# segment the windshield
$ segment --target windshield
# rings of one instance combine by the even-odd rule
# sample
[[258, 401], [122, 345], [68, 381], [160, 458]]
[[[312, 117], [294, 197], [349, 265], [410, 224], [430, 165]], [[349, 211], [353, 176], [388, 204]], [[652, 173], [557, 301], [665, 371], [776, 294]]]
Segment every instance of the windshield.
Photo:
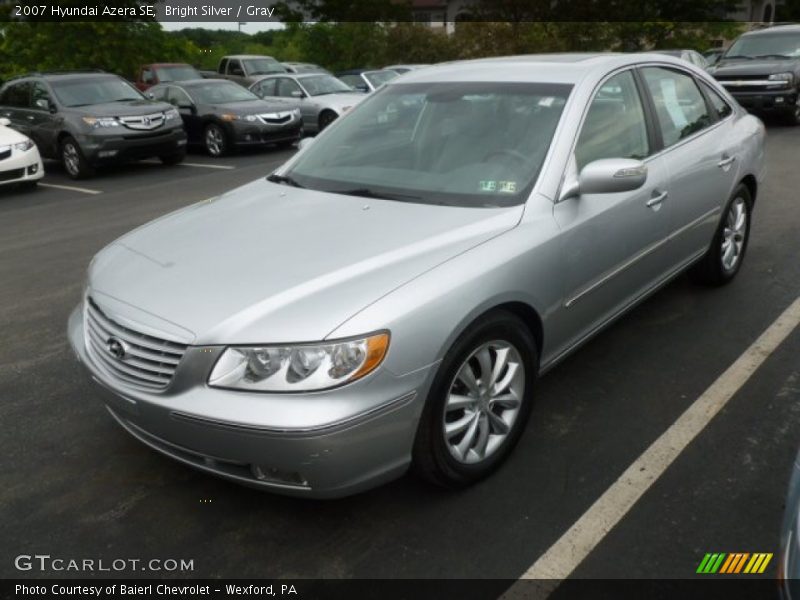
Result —
[[318, 75], [301, 78], [300, 82], [310, 96], [318, 96], [327, 94], [342, 93], [349, 93], [353, 90], [340, 80], [330, 75]]
[[165, 82], [180, 81], [196, 79], [201, 79], [202, 77], [198, 71], [192, 67], [187, 65], [188, 66], [179, 66], [159, 67], [155, 69], [160, 82]]
[[230, 82], [215, 81], [188, 87], [187, 88], [197, 103], [210, 104], [226, 104], [230, 103], [251, 101], [260, 99], [256, 95], [237, 84]]
[[242, 61], [244, 65], [247, 74], [250, 75], [269, 74], [276, 73], [283, 73], [287, 70], [278, 61], [272, 58], [264, 57], [266, 58], [250, 59], [246, 59]]
[[794, 33], [792, 34], [765, 34], [744, 36], [735, 41], [723, 58], [792, 58], [800, 56], [800, 34]]
[[526, 83], [438, 83], [391, 85], [372, 95], [311, 145], [282, 179], [298, 186], [326, 192], [436, 204], [477, 207], [507, 206], [524, 202], [538, 175], [570, 91], [571, 85]]
[[59, 101], [66, 107], [75, 107], [114, 102], [135, 101], [145, 99], [138, 90], [124, 80], [114, 77], [104, 77], [89, 79], [74, 79], [52, 82], [52, 87]]
[[376, 88], [389, 81], [399, 76], [398, 72], [387, 70], [377, 71], [364, 73], [364, 77], [369, 81], [372, 86]]

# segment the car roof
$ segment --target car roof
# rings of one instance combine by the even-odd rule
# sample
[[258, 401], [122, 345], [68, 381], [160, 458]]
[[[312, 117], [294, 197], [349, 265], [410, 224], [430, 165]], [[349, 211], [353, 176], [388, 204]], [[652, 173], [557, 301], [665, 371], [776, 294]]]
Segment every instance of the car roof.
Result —
[[159, 87], [166, 86], [189, 87], [193, 87], [207, 83], [234, 83], [228, 80], [219, 78], [200, 78], [198, 79], [183, 80], [171, 82], [163, 82], [157, 85]]
[[389, 83], [399, 85], [418, 82], [476, 81], [565, 83], [576, 84], [592, 73], [608, 72], [617, 68], [654, 61], [674, 64], [685, 68], [686, 63], [678, 58], [662, 54], [648, 53], [610, 53], [599, 53], [539, 54], [488, 58], [444, 63], [412, 71]]
[[236, 54], [232, 55], [227, 55], [222, 58], [225, 59], [247, 59], [266, 58], [275, 60], [274, 57], [268, 55], [246, 54]]
[[188, 63], [178, 62], [157, 62], [155, 63], [147, 63], [142, 65], [142, 67], [158, 67], [179, 66], [188, 66], [194, 68], [193, 66]]
[[773, 34], [778, 33], [800, 33], [800, 24], [787, 24], [783, 25], [777, 25], [747, 32], [741, 35], [746, 36], [756, 36]]

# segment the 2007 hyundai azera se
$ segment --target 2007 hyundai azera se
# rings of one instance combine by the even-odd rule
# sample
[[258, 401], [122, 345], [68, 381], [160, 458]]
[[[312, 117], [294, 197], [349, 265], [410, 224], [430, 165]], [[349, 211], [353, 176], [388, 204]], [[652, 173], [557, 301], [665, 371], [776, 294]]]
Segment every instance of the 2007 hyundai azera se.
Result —
[[732, 280], [742, 266], [763, 169], [765, 129], [704, 72], [667, 55], [531, 55], [447, 64], [408, 74], [386, 85], [337, 122], [270, 176], [161, 218], [116, 240], [91, 261], [85, 293], [68, 326], [72, 347], [101, 389], [112, 418], [142, 443], [190, 466], [240, 482], [288, 494], [329, 497], [357, 492], [403, 474], [410, 466], [432, 481], [458, 488], [488, 475], [511, 453], [530, 413], [537, 377], [607, 324], [686, 268], [701, 283], [720, 285]]

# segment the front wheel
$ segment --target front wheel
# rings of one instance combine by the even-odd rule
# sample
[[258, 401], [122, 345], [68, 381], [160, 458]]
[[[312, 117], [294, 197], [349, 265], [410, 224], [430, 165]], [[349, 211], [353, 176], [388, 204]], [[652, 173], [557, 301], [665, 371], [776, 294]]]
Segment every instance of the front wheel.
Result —
[[77, 141], [72, 136], [67, 136], [61, 141], [60, 148], [61, 161], [68, 175], [73, 179], [81, 179], [92, 176], [95, 171], [84, 156]]
[[736, 189], [724, 210], [723, 216], [707, 253], [690, 271], [691, 278], [698, 283], [714, 286], [719, 286], [729, 283], [738, 273], [743, 262], [748, 245], [753, 201], [749, 189], [741, 183]]
[[786, 124], [792, 126], [800, 126], [800, 95], [798, 95], [798, 98], [791, 110], [786, 114], [785, 119]]
[[413, 450], [413, 469], [428, 481], [448, 487], [464, 487], [489, 475], [504, 461], [520, 438], [531, 410], [533, 389], [538, 365], [538, 355], [536, 343], [526, 326], [518, 317], [505, 311], [498, 311], [483, 318], [457, 340], [445, 357], [436, 376], [421, 419]]
[[218, 124], [212, 123], [207, 125], [204, 131], [204, 145], [208, 154], [213, 157], [220, 157], [226, 154], [228, 150], [228, 139], [225, 130]]
[[320, 133], [325, 129], [337, 119], [338, 115], [332, 111], [326, 109], [320, 116], [318, 122], [318, 127]]

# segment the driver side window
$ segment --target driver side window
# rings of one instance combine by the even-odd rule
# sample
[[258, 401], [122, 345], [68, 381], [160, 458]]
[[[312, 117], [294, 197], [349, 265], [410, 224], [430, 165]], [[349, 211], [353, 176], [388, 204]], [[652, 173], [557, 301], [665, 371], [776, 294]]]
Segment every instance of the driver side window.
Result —
[[623, 158], [642, 159], [648, 156], [650, 152], [644, 109], [633, 75], [629, 70], [612, 77], [602, 84], [591, 103], [581, 130], [575, 150], [576, 163], [579, 171], [588, 164], [596, 160], [611, 158]]
[[277, 95], [280, 97], [293, 97], [293, 94], [301, 92], [301, 90], [297, 83], [287, 78], [283, 78], [279, 80], [277, 87]]

